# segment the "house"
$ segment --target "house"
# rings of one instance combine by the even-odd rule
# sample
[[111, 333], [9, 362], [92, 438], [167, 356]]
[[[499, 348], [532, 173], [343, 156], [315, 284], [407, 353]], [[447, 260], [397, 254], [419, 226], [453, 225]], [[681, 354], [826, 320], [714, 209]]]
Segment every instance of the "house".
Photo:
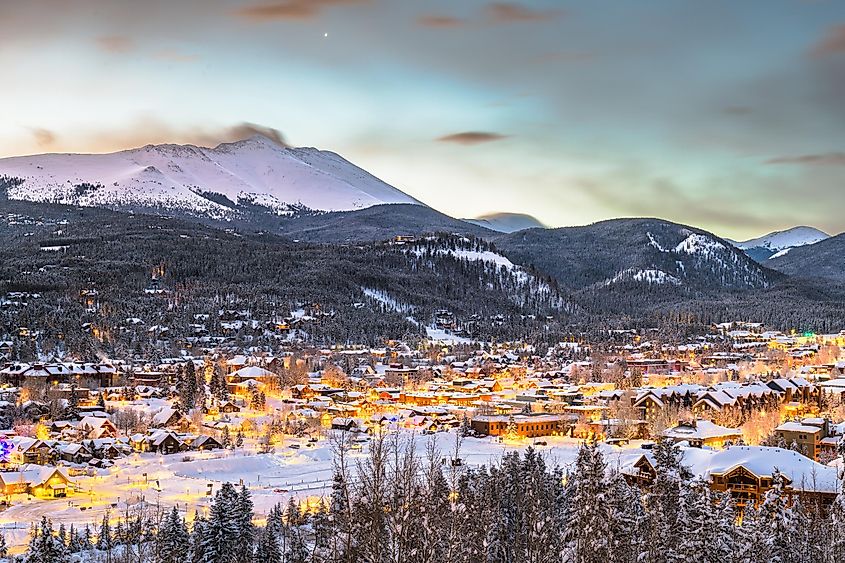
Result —
[[58, 447], [59, 456], [64, 461], [79, 464], [86, 463], [93, 458], [93, 454], [85, 445], [77, 443], [68, 443]]
[[[834, 500], [839, 490], [839, 483], [837, 469], [814, 461], [796, 452], [779, 448], [759, 446], [731, 446], [721, 450], [694, 448], [682, 448], [683, 457], [681, 462], [694, 476], [707, 480], [712, 490], [730, 493], [739, 508], [749, 503], [759, 504], [773, 485], [773, 479], [776, 471], [782, 476], [784, 484], [783, 492], [789, 498], [800, 498], [802, 502], [828, 504]], [[629, 482], [648, 489], [656, 476], [656, 467], [653, 455], [649, 452], [637, 457], [630, 465], [621, 468], [621, 472]]]
[[48, 499], [65, 497], [75, 491], [76, 485], [62, 469], [54, 467], [28, 466], [22, 466], [20, 471], [10, 472], [0, 472], [0, 491], [7, 495], [25, 493], [29, 493], [37, 497]]
[[45, 465], [53, 463], [57, 457], [57, 453], [50, 442], [35, 438], [25, 437], [16, 437], [11, 440], [12, 444], [12, 448], [9, 458], [10, 462], [14, 464], [21, 465], [30, 464]]
[[348, 417], [334, 417], [331, 422], [331, 428], [335, 430], [341, 430], [355, 432], [366, 433], [367, 429], [363, 422], [359, 419]]
[[117, 436], [118, 432], [117, 427], [107, 418], [91, 416], [85, 416], [79, 422], [77, 427], [81, 435], [88, 439], [113, 438]]
[[184, 442], [174, 433], [167, 430], [158, 430], [150, 435], [145, 437], [146, 448], [141, 451], [146, 451], [163, 454], [164, 455], [179, 453], [185, 446]]
[[206, 435], [201, 435], [190, 441], [190, 447], [192, 450], [201, 451], [217, 449], [222, 449], [222, 444], [214, 437]]
[[155, 428], [165, 428], [176, 429], [182, 431], [187, 431], [190, 427], [191, 423], [189, 419], [175, 409], [169, 407], [165, 407], [156, 413], [152, 418], [151, 425]]
[[724, 427], [707, 420], [693, 420], [689, 422], [681, 422], [675, 427], [664, 431], [663, 436], [671, 439], [675, 442], [686, 442], [692, 447], [723, 448], [727, 442], [739, 442], [743, 436], [739, 429]]
[[828, 436], [828, 424], [826, 420], [813, 418], [806, 418], [799, 422], [787, 422], [780, 425], [774, 429], [775, 434], [785, 442], [789, 446], [795, 443], [801, 452], [812, 459], [818, 460], [821, 449], [821, 441]]

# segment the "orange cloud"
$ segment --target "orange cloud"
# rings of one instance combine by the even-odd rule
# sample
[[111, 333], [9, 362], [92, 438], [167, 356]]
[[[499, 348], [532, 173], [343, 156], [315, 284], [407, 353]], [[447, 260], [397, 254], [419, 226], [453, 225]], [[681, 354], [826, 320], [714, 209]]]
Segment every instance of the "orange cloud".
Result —
[[312, 19], [320, 14], [324, 9], [337, 6], [348, 6], [369, 4], [370, 0], [283, 0], [281, 1], [247, 6], [237, 11], [237, 15], [252, 21], [257, 22], [288, 20], [299, 20]]
[[845, 24], [841, 24], [828, 29], [825, 35], [813, 48], [810, 52], [811, 56], [820, 57], [827, 56], [832, 54], [845, 52]]
[[39, 148], [48, 148], [54, 144], [56, 140], [56, 135], [51, 131], [45, 128], [31, 128], [30, 130]]
[[496, 2], [489, 5], [486, 10], [488, 16], [493, 22], [498, 23], [533, 22], [547, 21], [556, 18], [563, 13], [557, 10], [535, 10], [517, 3], [503, 2]]
[[466, 24], [466, 21], [462, 19], [450, 16], [440, 15], [428, 15], [426, 16], [422, 16], [417, 19], [418, 24], [425, 27], [440, 28], [451, 28], [460, 27]]
[[447, 142], [465, 145], [473, 145], [501, 140], [506, 138], [509, 136], [491, 132], [471, 131], [461, 132], [440, 137], [436, 140], [442, 142]]
[[101, 50], [111, 53], [125, 53], [134, 49], [134, 42], [129, 38], [124, 36], [114, 35], [112, 36], [101, 36], [96, 39], [98, 45]]

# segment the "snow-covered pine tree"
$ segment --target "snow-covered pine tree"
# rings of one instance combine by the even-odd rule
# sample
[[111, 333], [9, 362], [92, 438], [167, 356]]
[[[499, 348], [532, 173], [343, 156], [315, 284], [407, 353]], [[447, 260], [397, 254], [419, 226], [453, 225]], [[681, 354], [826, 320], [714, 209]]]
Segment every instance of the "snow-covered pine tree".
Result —
[[784, 493], [785, 480], [781, 473], [775, 468], [772, 477], [772, 486], [766, 493], [760, 508], [760, 519], [765, 533], [764, 540], [768, 549], [769, 560], [773, 563], [784, 563], [790, 560], [790, 553], [796, 533], [795, 522], [792, 511], [788, 506]]
[[830, 508], [830, 521], [831, 525], [830, 532], [830, 546], [829, 553], [832, 561], [845, 561], [845, 480], [842, 479], [839, 492], [836, 497]]
[[197, 512], [194, 517], [190, 535], [190, 563], [205, 563], [207, 559], [205, 547], [205, 531], [208, 524], [207, 520]]
[[240, 553], [238, 536], [240, 523], [237, 519], [238, 501], [238, 495], [231, 483], [224, 483], [216, 494], [212, 504], [208, 521], [203, 527], [203, 537], [204, 563], [237, 563]]
[[607, 488], [605, 480], [606, 465], [596, 442], [582, 444], [579, 449], [574, 469], [567, 484], [570, 510], [565, 534], [566, 540], [566, 548], [569, 560], [581, 563], [598, 563], [610, 560], [611, 531], [610, 526], [611, 519], [610, 508], [606, 494]]
[[258, 538], [255, 556], [255, 561], [263, 563], [283, 563], [283, 558], [281, 550], [279, 546], [278, 531], [278, 527], [268, 520], [268, 524], [258, 532]]
[[107, 511], [103, 518], [98, 532], [96, 546], [97, 549], [106, 553], [109, 555], [114, 547], [114, 540], [109, 519], [110, 515]]
[[54, 531], [51, 523], [46, 517], [42, 517], [41, 522], [31, 540], [25, 558], [25, 563], [66, 563], [68, 560], [68, 555], [64, 544], [54, 535]]
[[253, 504], [250, 493], [246, 486], [242, 485], [241, 489], [237, 497], [236, 506], [236, 516], [240, 549], [245, 558], [243, 561], [248, 561], [246, 554], [252, 554], [254, 547], [256, 538], [255, 527], [252, 521], [254, 516]]
[[683, 561], [683, 557], [679, 554], [680, 506], [683, 481], [689, 474], [681, 465], [681, 452], [677, 445], [667, 438], [657, 442], [653, 450], [656, 474], [651, 490], [646, 496], [646, 507], [648, 526], [648, 562], [672, 563]]
[[645, 517], [639, 489], [628, 484], [622, 474], [616, 473], [609, 482], [607, 495], [609, 515], [610, 559], [611, 563], [633, 563], [639, 560], [645, 550], [644, 541], [644, 525]]
[[174, 507], [164, 519], [159, 530], [156, 540], [156, 545], [158, 556], [158, 563], [184, 563], [189, 552], [190, 544], [190, 537], [184, 520], [179, 514], [176, 508]]
[[68, 552], [71, 554], [80, 553], [83, 549], [83, 541], [79, 533], [75, 528], [73, 524], [71, 524], [68, 534]]
[[737, 531], [736, 516], [734, 502], [730, 493], [711, 493], [711, 501], [714, 505], [714, 527], [711, 544], [708, 548], [713, 552], [715, 561], [730, 561], [736, 554]]
[[[283, 534], [286, 538], [283, 559], [284, 563], [306, 563], [309, 555], [303, 530], [303, 526], [307, 524], [307, 515], [301, 512], [299, 507], [291, 497], [285, 511], [284, 518]], [[379, 531], [383, 533], [384, 529]]]

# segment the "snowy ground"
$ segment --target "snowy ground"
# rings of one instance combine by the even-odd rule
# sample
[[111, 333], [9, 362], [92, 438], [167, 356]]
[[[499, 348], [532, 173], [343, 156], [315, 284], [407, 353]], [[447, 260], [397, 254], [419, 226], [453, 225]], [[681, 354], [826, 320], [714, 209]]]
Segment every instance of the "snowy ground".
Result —
[[[332, 477], [332, 449], [328, 439], [308, 447], [304, 441], [299, 449], [290, 449], [290, 439], [272, 454], [260, 454], [247, 450], [176, 454], [167, 456], [155, 454], [135, 454], [116, 461], [112, 468], [101, 470], [98, 476], [74, 478], [82, 491], [65, 500], [27, 500], [26, 494], [12, 497], [12, 506], [0, 513], [0, 526], [6, 534], [8, 545], [21, 546], [27, 542], [30, 523], [46, 515], [57, 526], [62, 523], [80, 526], [101, 520], [107, 510], [116, 518], [126, 511], [159, 504], [164, 507], [177, 506], [182, 512], [191, 515], [198, 509], [202, 512], [207, 510], [210, 498], [206, 492], [217, 490], [224, 481], [247, 485], [251, 491], [259, 519], [279, 502], [286, 503], [292, 495], [299, 500], [328, 495]], [[460, 456], [466, 464], [476, 466], [497, 462], [505, 452], [524, 449], [532, 443], [529, 439], [516, 444], [502, 444], [491, 438], [468, 438], [463, 441]], [[548, 446], [538, 446], [550, 465], [568, 465], [574, 460], [579, 442], [568, 438], [547, 438]], [[427, 443], [434, 438], [443, 457], [451, 457], [455, 444], [455, 435], [451, 432], [427, 436], [406, 432], [404, 438], [413, 439], [418, 456], [425, 456]], [[606, 447], [608, 465], [614, 466], [628, 456], [637, 455], [641, 450]], [[350, 450], [348, 457], [353, 465], [367, 456], [367, 448], [365, 444], [360, 451]]]

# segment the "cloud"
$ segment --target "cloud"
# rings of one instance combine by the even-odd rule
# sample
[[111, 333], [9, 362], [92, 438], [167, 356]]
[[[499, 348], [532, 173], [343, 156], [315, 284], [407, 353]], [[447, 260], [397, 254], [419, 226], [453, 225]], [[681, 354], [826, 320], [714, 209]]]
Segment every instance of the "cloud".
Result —
[[416, 20], [418, 24], [424, 27], [439, 28], [454, 28], [466, 25], [466, 20], [446, 15], [425, 15], [420, 17]]
[[810, 51], [811, 56], [822, 57], [837, 53], [841, 53], [845, 52], [845, 24], [842, 24], [829, 28], [825, 34], [821, 39]]
[[506, 138], [509, 136], [492, 132], [470, 131], [446, 135], [438, 138], [437, 141], [455, 143], [465, 145], [473, 145], [501, 140]]
[[204, 147], [214, 147], [222, 143], [227, 143], [247, 139], [256, 135], [261, 135], [284, 147], [289, 146], [284, 136], [278, 129], [253, 123], [244, 122], [218, 127], [189, 126], [183, 127], [174, 127], [151, 116], [141, 116], [122, 127], [109, 129], [76, 130], [60, 136], [49, 131], [34, 128], [30, 129], [39, 148], [45, 148], [44, 142], [49, 142], [49, 149], [64, 152], [84, 152], [103, 153], [135, 148], [151, 144], [189, 144]]
[[125, 53], [133, 50], [135, 46], [131, 38], [125, 36], [113, 35], [108, 36], [101, 36], [96, 38], [98, 46], [103, 51], [111, 53]]
[[236, 15], [254, 22], [259, 22], [293, 20], [303, 20], [312, 19], [320, 15], [324, 9], [339, 6], [349, 6], [369, 4], [371, 0], [282, 0], [275, 2], [247, 6], [236, 11]]
[[535, 10], [517, 3], [503, 2], [495, 2], [487, 6], [486, 11], [488, 18], [495, 23], [538, 22], [553, 20], [563, 14], [558, 10]]
[[256, 124], [244, 122], [228, 128], [223, 135], [224, 140], [222, 142], [241, 140], [257, 135], [263, 136], [273, 141], [277, 144], [283, 147], [289, 147], [282, 133], [277, 129]]
[[56, 142], [56, 134], [45, 128], [30, 128], [31, 133], [35, 139], [36, 143], [39, 148], [49, 148]]
[[825, 153], [778, 157], [767, 160], [766, 164], [785, 164], [808, 165], [835, 166], [845, 166], [845, 152], [834, 152], [830, 153]]

